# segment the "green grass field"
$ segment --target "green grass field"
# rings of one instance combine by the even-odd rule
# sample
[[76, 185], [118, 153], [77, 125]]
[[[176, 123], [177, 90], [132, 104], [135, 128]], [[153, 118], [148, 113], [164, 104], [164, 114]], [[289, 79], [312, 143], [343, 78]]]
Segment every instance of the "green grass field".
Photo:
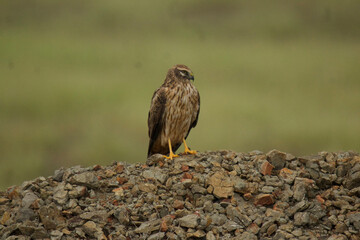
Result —
[[243, 152], [257, 149], [265, 152], [275, 148], [295, 154], [309, 154], [321, 151], [360, 150], [360, 27], [360, 1], [303, 1], [299, 2], [281, 1], [170, 1], [161, 0], [128, 2], [116, 1], [56, 1], [34, 0], [24, 1], [0, 0], [0, 189], [43, 175], [48, 176], [61, 166], [109, 164], [115, 161], [140, 162], [146, 159], [148, 139], [147, 132], [147, 116], [152, 94], [163, 82], [167, 69], [178, 62], [188, 65], [195, 74], [195, 83], [201, 95], [201, 110], [198, 126], [188, 135], [189, 146], [199, 151], [225, 149]]

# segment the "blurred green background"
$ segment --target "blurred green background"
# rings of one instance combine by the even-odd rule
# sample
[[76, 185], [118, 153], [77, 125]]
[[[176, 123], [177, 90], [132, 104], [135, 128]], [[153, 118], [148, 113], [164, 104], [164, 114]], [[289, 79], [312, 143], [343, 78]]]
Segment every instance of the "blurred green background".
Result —
[[166, 0], [144, 1], [98, 1], [0, 0], [0, 189], [37, 177], [52, 175], [55, 169], [77, 165], [109, 164], [114, 161], [145, 162], [148, 142], [147, 129], [147, 116], [153, 92], [162, 84], [168, 68], [177, 63], [187, 64], [195, 73], [195, 83], [201, 95], [201, 110], [198, 126], [189, 134], [188, 142], [190, 147], [199, 151], [225, 149], [245, 152], [257, 149], [266, 152], [274, 148], [300, 155], [315, 153], [319, 151], [360, 150], [360, 0], [283, 1], [172, 1]]

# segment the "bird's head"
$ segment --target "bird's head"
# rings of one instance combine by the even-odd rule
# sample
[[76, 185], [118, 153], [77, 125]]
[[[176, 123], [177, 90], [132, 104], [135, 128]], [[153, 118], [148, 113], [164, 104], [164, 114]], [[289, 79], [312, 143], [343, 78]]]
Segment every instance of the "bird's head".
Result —
[[185, 65], [180, 64], [176, 65], [172, 68], [174, 72], [174, 74], [178, 79], [187, 80], [193, 80], [194, 82], [194, 77], [193, 73], [190, 68], [189, 68]]

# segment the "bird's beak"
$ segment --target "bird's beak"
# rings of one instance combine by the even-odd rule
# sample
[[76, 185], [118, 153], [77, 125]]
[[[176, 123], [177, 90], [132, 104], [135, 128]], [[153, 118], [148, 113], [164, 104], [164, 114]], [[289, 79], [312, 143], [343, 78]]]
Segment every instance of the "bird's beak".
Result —
[[193, 73], [190, 73], [190, 75], [189, 79], [194, 81], [194, 77]]

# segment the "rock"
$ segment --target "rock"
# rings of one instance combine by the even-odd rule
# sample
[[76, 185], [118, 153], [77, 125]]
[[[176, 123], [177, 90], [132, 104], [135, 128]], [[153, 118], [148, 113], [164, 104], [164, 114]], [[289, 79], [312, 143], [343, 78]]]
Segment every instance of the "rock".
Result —
[[155, 154], [151, 156], [147, 159], [146, 164], [150, 166], [151, 166], [160, 162], [164, 160], [164, 156], [161, 154]]
[[115, 218], [118, 219], [119, 223], [123, 225], [128, 225], [130, 221], [129, 214], [129, 213], [125, 206], [121, 206], [117, 208], [114, 213]]
[[226, 216], [225, 216], [221, 214], [215, 214], [211, 216], [212, 222], [215, 225], [220, 226], [224, 224], [227, 220]]
[[42, 227], [38, 227], [34, 228], [34, 231], [31, 236], [31, 239], [45, 239], [49, 237], [49, 235], [46, 230]]
[[52, 240], [53, 238], [54, 240], [56, 239], [60, 240], [61, 238], [64, 234], [64, 233], [58, 230], [55, 230], [51, 231], [50, 235]]
[[216, 238], [213, 232], [211, 231], [209, 231], [206, 235], [206, 240], [216, 240]]
[[302, 226], [310, 223], [310, 213], [306, 212], [297, 212], [296, 214], [295, 212], [294, 219], [294, 225], [298, 226]]
[[164, 238], [165, 234], [164, 232], [158, 232], [160, 233], [156, 233], [151, 235], [146, 239], [151, 240], [160, 240]]
[[279, 173], [279, 177], [280, 175], [284, 180], [286, 183], [291, 184], [294, 182], [296, 176], [295, 172], [287, 168], [282, 168]]
[[36, 216], [35, 212], [31, 209], [26, 207], [21, 207], [17, 213], [15, 218], [16, 222], [25, 222], [23, 221], [29, 220], [31, 221], [35, 219], [36, 217]]
[[194, 228], [198, 225], [200, 221], [199, 216], [194, 214], [190, 214], [190, 215], [185, 216], [179, 219], [178, 218], [179, 224], [180, 226], [190, 228]]
[[207, 184], [211, 186], [212, 186], [213, 190], [212, 192], [216, 198], [226, 198], [233, 195], [234, 191], [233, 185], [234, 185], [232, 181], [228, 175], [224, 172], [217, 172], [214, 174], [209, 178], [208, 177]]
[[79, 215], [81, 219], [87, 220], [91, 220], [97, 223], [107, 222], [106, 221], [109, 215], [107, 211], [105, 210], [101, 210], [97, 211], [85, 212]]
[[307, 190], [313, 182], [312, 180], [305, 178], [296, 178], [295, 181], [293, 190], [294, 192], [294, 199], [298, 201], [300, 201], [304, 199], [307, 193]]
[[61, 183], [56, 187], [54, 189], [54, 199], [56, 203], [60, 205], [64, 205], [68, 200], [68, 191], [65, 190], [65, 183]]
[[173, 204], [173, 207], [176, 209], [183, 209], [184, 207], [184, 202], [179, 200], [175, 200]]
[[202, 230], [198, 230], [192, 233], [188, 233], [187, 235], [187, 238], [202, 238], [206, 236], [206, 233]]
[[273, 165], [276, 170], [280, 170], [281, 169], [285, 166], [287, 155], [284, 153], [277, 150], [272, 150], [266, 154], [268, 161]]
[[259, 171], [260, 169], [260, 172], [264, 175], [271, 175], [272, 171], [272, 169], [275, 167], [267, 161], [264, 161], [261, 165]]
[[37, 195], [35, 195], [32, 191], [28, 191], [28, 190], [24, 192], [24, 197], [23, 197], [21, 206], [24, 208], [28, 208], [38, 199]]
[[350, 189], [356, 188], [360, 186], [360, 161], [357, 163], [356, 163], [354, 167], [350, 169], [349, 173], [348, 174], [348, 178], [346, 182], [346, 186], [349, 190]]
[[[185, 155], [168, 162], [161, 155], [153, 165], [118, 163], [107, 166], [97, 165], [85, 168], [78, 166], [58, 170], [53, 177], [39, 177], [31, 181], [26, 181], [18, 187], [14, 186], [0, 193], [0, 233], [1, 239], [135, 239], [301, 239], [344, 239], [357, 240], [360, 229], [360, 189], [358, 176], [360, 159], [359, 154], [351, 152], [337, 153], [322, 152], [313, 156], [297, 158], [291, 155], [274, 150], [265, 155], [257, 151], [250, 153], [240, 153], [225, 150], [215, 152], [199, 153], [195, 155]], [[265, 169], [273, 164], [275, 169]]]
[[90, 172], [85, 172], [83, 173], [77, 174], [73, 176], [70, 180], [70, 183], [74, 184], [79, 185], [85, 186], [91, 188], [97, 188], [99, 187], [99, 183], [98, 179], [94, 173]]
[[271, 224], [267, 230], [267, 232], [266, 232], [268, 236], [270, 236], [274, 233], [275, 233], [277, 229], [277, 225], [276, 224], [272, 224], [272, 226]]
[[71, 189], [68, 193], [69, 198], [75, 199], [73, 198], [80, 198], [86, 196], [87, 192], [87, 188], [84, 186], [78, 186], [74, 187], [72, 190]]
[[44, 225], [44, 226], [47, 230], [51, 229], [55, 229], [60, 228], [64, 225], [65, 221], [65, 220], [61, 214], [61, 212], [59, 211], [54, 203], [51, 204], [46, 206], [41, 207], [39, 210], [39, 214], [41, 221]]
[[97, 227], [96, 223], [95, 223], [92, 221], [87, 221], [82, 227], [82, 229], [84, 232], [85, 233], [91, 237], [96, 237], [94, 236], [99, 234], [95, 234], [101, 231], [101, 229]]
[[252, 233], [248, 232], [245, 232], [241, 234], [239, 238], [239, 239], [244, 240], [256, 240], [258, 239], [256, 235]]
[[223, 226], [223, 228], [227, 230], [229, 232], [231, 232], [241, 227], [240, 226], [240, 225], [233, 221], [226, 221], [226, 222]]
[[359, 212], [350, 213], [348, 216], [349, 221], [354, 227], [356, 229], [359, 231], [360, 231], [360, 212], [358, 211]]
[[250, 225], [252, 221], [247, 215], [241, 213], [239, 208], [238, 207], [236, 208], [230, 205], [226, 208], [226, 213], [228, 218], [246, 227]]
[[344, 233], [347, 229], [347, 227], [345, 223], [341, 222], [339, 222], [335, 227], [335, 232], [340, 233]]
[[154, 221], [148, 221], [143, 223], [137, 228], [135, 230], [136, 233], [148, 233], [148, 234], [154, 231], [159, 230], [160, 230], [160, 225], [161, 221], [162, 220], [158, 219]]
[[143, 191], [144, 192], [151, 193], [156, 192], [157, 188], [156, 185], [148, 183], [141, 183], [139, 186], [139, 190]]
[[143, 176], [144, 178], [155, 179], [159, 181], [160, 183], [164, 184], [167, 178], [167, 174], [162, 173], [162, 171], [160, 169], [157, 168], [153, 169], [146, 170], [143, 172]]
[[64, 168], [59, 168], [61, 169], [55, 170], [55, 172], [53, 178], [55, 181], [60, 182], [62, 181], [63, 177], [65, 171]]
[[260, 206], [270, 205], [274, 204], [274, 200], [272, 194], [259, 194], [256, 198], [254, 202], [255, 205], [262, 205]]

